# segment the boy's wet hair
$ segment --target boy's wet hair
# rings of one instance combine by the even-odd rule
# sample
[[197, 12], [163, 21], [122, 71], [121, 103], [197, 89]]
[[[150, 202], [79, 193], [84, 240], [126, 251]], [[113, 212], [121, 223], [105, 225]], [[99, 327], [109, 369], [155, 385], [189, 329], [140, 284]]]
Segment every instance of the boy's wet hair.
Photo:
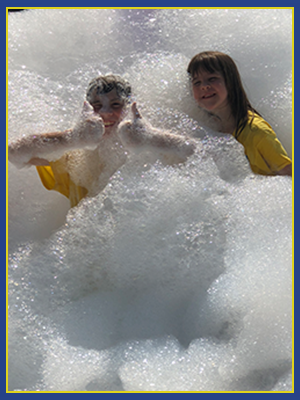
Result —
[[121, 77], [121, 76], [110, 74], [109, 75], [101, 76], [94, 78], [89, 84], [87, 89], [86, 96], [87, 101], [91, 102], [94, 96], [99, 95], [106, 94], [115, 89], [118, 96], [126, 102], [130, 102], [131, 91], [131, 87], [130, 83]]
[[224, 53], [216, 51], [206, 51], [198, 54], [193, 57], [190, 62], [187, 69], [191, 79], [199, 72], [204, 71], [211, 73], [218, 72], [223, 76], [228, 94], [228, 101], [230, 105], [232, 113], [236, 121], [236, 138], [245, 126], [248, 120], [248, 112], [251, 111], [253, 117], [254, 113], [260, 115], [251, 105], [243, 86], [242, 81], [237, 66], [231, 57]]

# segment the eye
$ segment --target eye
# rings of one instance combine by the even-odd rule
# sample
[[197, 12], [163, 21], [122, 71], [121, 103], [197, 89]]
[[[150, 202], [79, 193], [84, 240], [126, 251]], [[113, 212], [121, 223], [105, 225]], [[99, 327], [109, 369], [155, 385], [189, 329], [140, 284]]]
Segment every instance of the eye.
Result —
[[213, 76], [209, 78], [210, 83], [211, 82], [214, 82], [220, 79], [220, 77], [218, 76]]
[[111, 104], [112, 108], [117, 109], [122, 108], [123, 107], [123, 103], [119, 102], [115, 102]]
[[91, 104], [95, 112], [99, 111], [102, 107], [102, 104], [98, 103], [93, 103], [95, 104]]
[[201, 81], [200, 80], [196, 80], [198, 81], [193, 82], [193, 86], [196, 87], [200, 86], [201, 85]]

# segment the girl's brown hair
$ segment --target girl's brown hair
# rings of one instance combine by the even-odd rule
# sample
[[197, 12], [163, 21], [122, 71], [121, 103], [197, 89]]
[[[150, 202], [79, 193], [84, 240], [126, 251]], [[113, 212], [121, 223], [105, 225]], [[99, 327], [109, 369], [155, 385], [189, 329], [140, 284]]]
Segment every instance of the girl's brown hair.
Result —
[[230, 105], [232, 113], [235, 119], [236, 126], [235, 137], [237, 138], [245, 126], [248, 120], [248, 111], [252, 111], [252, 119], [255, 113], [261, 115], [252, 107], [243, 87], [239, 72], [236, 65], [230, 56], [224, 53], [213, 51], [205, 51], [207, 52], [202, 52], [194, 56], [191, 60], [188, 66], [187, 71], [192, 78], [200, 71], [206, 71], [210, 73], [216, 72], [221, 73], [224, 79], [228, 94], [228, 101]]

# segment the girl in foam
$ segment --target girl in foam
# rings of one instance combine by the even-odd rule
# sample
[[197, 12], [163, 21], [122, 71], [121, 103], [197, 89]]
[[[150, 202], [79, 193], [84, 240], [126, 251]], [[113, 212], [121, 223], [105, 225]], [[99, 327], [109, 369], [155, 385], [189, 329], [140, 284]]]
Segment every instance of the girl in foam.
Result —
[[129, 83], [118, 75], [107, 75], [95, 78], [89, 84], [80, 120], [74, 128], [64, 131], [24, 137], [10, 144], [8, 155], [9, 161], [20, 168], [33, 165], [36, 167], [43, 185], [49, 190], [56, 190], [70, 199], [71, 207], [76, 206], [83, 197], [95, 195], [106, 186], [110, 178], [126, 161], [128, 148], [140, 151], [151, 151], [155, 160], [160, 159], [163, 164], [175, 164], [185, 162], [188, 156], [193, 155], [195, 144], [181, 136], [157, 130], [144, 120], [138, 110], [135, 101], [132, 105], [133, 120], [121, 123], [126, 116], [131, 94], [131, 87]]
[[292, 176], [292, 163], [285, 150], [277, 138], [272, 128], [251, 105], [244, 90], [240, 76], [237, 67], [232, 58], [223, 53], [215, 51], [200, 52], [192, 58], [188, 66], [187, 70], [190, 75], [192, 86], [193, 96], [199, 106], [209, 114], [220, 132], [232, 134], [244, 147], [245, 154], [254, 173], [265, 175], [287, 175]]

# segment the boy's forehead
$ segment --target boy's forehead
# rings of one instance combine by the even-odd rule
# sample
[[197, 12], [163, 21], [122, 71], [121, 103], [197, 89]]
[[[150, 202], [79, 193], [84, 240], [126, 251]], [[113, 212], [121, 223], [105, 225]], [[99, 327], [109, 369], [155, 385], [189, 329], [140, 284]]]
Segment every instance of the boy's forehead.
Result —
[[90, 97], [91, 97], [91, 101], [94, 102], [98, 100], [106, 100], [104, 99], [111, 100], [122, 100], [122, 99], [118, 94], [115, 88], [114, 88], [110, 91], [106, 93], [98, 93], [98, 92], [96, 87], [91, 94]]

